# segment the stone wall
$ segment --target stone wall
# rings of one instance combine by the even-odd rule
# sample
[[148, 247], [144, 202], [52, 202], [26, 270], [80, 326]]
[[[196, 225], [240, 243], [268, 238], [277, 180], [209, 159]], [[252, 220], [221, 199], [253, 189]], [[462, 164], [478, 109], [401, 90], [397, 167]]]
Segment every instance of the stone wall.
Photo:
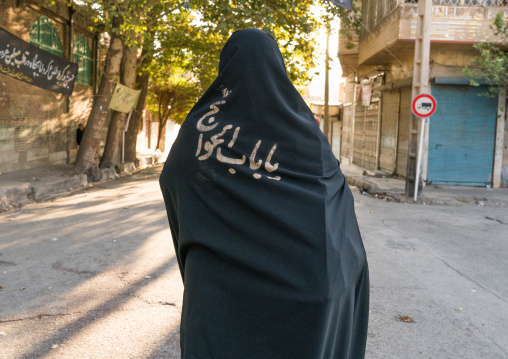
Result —
[[[75, 83], [73, 95], [68, 97], [21, 82], [4, 75], [0, 75], [0, 173], [54, 164], [73, 163], [77, 153], [77, 145], [75, 140], [77, 125], [81, 123], [86, 124], [93, 100], [93, 87]], [[44, 5], [40, 7], [36, 4], [41, 2], [26, 0], [0, 0], [0, 27], [28, 42], [31, 25], [42, 16], [47, 16], [51, 21], [61, 40], [65, 58], [69, 59], [69, 9], [65, 1], [57, 1], [55, 5]], [[86, 17], [78, 9], [73, 18], [72, 43], [82, 33], [87, 40], [93, 55], [95, 36], [87, 30]], [[96, 77], [92, 73], [93, 85]]]

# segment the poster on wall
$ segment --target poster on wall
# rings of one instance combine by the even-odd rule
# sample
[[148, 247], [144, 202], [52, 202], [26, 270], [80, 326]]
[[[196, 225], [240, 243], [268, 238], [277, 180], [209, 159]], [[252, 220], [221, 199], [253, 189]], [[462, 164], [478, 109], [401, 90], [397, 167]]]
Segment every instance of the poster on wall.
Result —
[[78, 64], [66, 60], [50, 53], [24, 41], [1, 28], [0, 29], [0, 73], [43, 89], [66, 95], [71, 95], [78, 70]]
[[126, 86], [117, 83], [110, 103], [110, 109], [121, 112], [128, 113], [136, 104], [140, 95], [141, 91], [132, 89]]

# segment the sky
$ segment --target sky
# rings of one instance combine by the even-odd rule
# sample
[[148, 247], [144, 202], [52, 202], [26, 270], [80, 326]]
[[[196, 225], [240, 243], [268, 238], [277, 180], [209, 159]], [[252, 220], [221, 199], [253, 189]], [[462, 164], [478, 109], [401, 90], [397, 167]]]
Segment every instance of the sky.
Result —
[[[329, 49], [331, 69], [329, 73], [330, 90], [329, 99], [330, 102], [342, 102], [342, 100], [338, 98], [339, 94], [339, 83], [342, 73], [339, 60], [337, 56], [338, 50], [338, 32], [336, 31], [330, 35]], [[326, 31], [323, 29], [320, 33], [318, 39], [321, 56], [317, 66], [312, 70], [312, 73], [319, 72], [319, 75], [314, 76], [311, 83], [308, 88], [309, 97], [324, 100], [325, 78], [325, 62], [326, 40]], [[338, 23], [332, 27], [338, 30]]]

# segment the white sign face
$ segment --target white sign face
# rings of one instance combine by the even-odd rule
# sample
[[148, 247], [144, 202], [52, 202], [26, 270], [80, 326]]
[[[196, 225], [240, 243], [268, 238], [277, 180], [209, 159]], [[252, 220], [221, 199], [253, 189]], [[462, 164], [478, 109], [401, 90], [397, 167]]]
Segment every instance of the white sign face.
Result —
[[416, 97], [413, 101], [412, 106], [412, 110], [415, 115], [419, 117], [428, 117], [432, 115], [435, 111], [437, 107], [437, 103], [434, 97], [430, 95], [423, 94]]

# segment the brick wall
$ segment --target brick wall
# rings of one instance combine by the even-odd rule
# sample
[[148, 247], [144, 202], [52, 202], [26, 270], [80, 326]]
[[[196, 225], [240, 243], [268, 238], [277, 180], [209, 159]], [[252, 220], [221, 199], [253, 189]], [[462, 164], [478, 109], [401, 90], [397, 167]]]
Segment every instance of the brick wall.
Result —
[[[86, 124], [93, 100], [93, 87], [75, 84], [74, 91], [70, 98], [21, 82], [4, 75], [0, 75], [0, 173], [43, 166], [51, 164], [74, 163], [78, 151], [75, 139], [77, 126], [81, 123]], [[0, 0], [0, 27], [28, 42], [31, 24], [43, 16], [50, 18], [54, 27], [58, 33], [64, 50], [64, 57], [68, 59], [69, 28], [65, 21], [69, 19], [69, 11], [65, 1], [57, 1], [55, 5], [37, 6], [37, 2], [28, 0]], [[93, 35], [87, 31], [86, 17], [78, 11], [73, 17], [73, 40], [81, 34], [85, 36], [93, 53]]]

